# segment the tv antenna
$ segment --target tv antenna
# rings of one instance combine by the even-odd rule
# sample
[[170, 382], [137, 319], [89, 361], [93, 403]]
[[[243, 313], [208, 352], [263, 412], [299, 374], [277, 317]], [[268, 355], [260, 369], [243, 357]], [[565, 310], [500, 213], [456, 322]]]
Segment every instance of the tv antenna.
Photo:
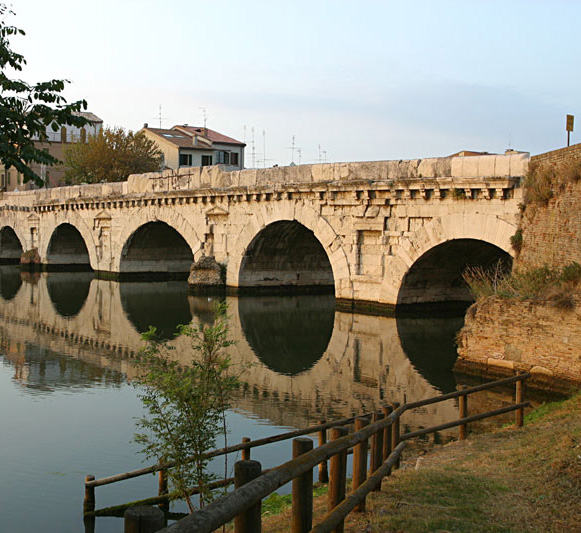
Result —
[[203, 119], [204, 127], [205, 129], [207, 126], [207, 110], [205, 107], [201, 107], [200, 105], [199, 109], [202, 111], [203, 115]]
[[162, 114], [162, 106], [163, 105], [159, 104], [159, 112], [157, 117], [154, 117], [154, 119], [158, 119], [159, 121], [159, 129], [162, 129], [162, 120], [166, 120], [169, 118], [167, 117], [163, 117]]
[[295, 134], [294, 136], [293, 134], [292, 139], [291, 147], [288, 147], [286, 148], [291, 150], [291, 163], [294, 163], [294, 159], [295, 143]]
[[301, 156], [302, 150], [299, 148], [297, 148], [298, 158], [298, 163], [300, 166], [301, 162]]
[[256, 168], [256, 157], [255, 144], [254, 131], [254, 127], [252, 127], [251, 130], [251, 146], [252, 166], [254, 168]]

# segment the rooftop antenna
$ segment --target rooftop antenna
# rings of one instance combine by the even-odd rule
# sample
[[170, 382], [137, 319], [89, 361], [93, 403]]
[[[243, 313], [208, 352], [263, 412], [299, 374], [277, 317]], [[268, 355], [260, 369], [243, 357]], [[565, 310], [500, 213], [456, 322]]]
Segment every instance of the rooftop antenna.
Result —
[[327, 163], [327, 152], [328, 151], [324, 150], [322, 152], [324, 156], [324, 162]]
[[294, 136], [293, 134], [292, 139], [291, 147], [287, 147], [287, 149], [291, 149], [291, 163], [295, 162], [294, 161], [295, 142], [295, 134]]
[[297, 148], [298, 158], [298, 163], [300, 166], [301, 162], [301, 156], [302, 150], [299, 148]]
[[204, 127], [205, 129], [207, 126], [207, 111], [205, 107], [201, 107], [200, 105], [199, 109], [202, 110], [203, 115]]
[[246, 144], [246, 142], [247, 128], [245, 124], [243, 127], [243, 143]]
[[319, 143], [318, 148], [318, 162], [321, 163], [321, 146]]
[[262, 130], [263, 138], [263, 168], [265, 168], [266, 162], [266, 137], [265, 130]]
[[254, 127], [252, 127], [251, 130], [251, 144], [252, 150], [251, 148], [252, 162], [252, 167], [256, 169], [256, 159], [255, 144], [254, 131]]
[[508, 149], [511, 150], [512, 148], [512, 144], [511, 133], [509, 133], [508, 144]]
[[163, 105], [159, 104], [159, 112], [157, 117], [154, 117], [154, 119], [158, 119], [159, 121], [159, 129], [162, 129], [162, 120], [166, 120], [169, 118], [167, 117], [163, 117], [162, 114], [162, 106]]

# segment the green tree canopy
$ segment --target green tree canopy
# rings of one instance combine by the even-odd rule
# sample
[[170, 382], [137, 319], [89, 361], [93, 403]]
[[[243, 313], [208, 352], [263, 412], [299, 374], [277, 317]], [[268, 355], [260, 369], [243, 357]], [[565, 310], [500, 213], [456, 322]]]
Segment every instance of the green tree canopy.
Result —
[[102, 129], [97, 135], [89, 137], [88, 143], [76, 143], [70, 146], [65, 152], [65, 182], [70, 183], [91, 183], [123, 181], [131, 174], [155, 171], [160, 170], [162, 159], [162, 154], [157, 147], [156, 143], [141, 133], [136, 134], [119, 127]]
[[25, 31], [5, 23], [6, 17], [15, 13], [4, 4], [0, 2], [0, 160], [6, 168], [14, 167], [24, 176], [24, 182], [33, 181], [40, 186], [44, 185], [42, 179], [28, 167], [30, 163], [53, 165], [59, 161], [48, 153], [35, 147], [34, 140], [46, 138], [47, 126], [56, 131], [63, 125], [82, 127], [88, 122], [85, 118], [75, 114], [87, 108], [86, 100], [81, 100], [68, 104], [61, 94], [68, 81], [55, 79], [49, 81], [30, 84], [22, 80], [9, 78], [8, 73], [21, 71], [26, 63], [25, 57], [11, 49], [9, 39], [18, 35], [25, 35]]

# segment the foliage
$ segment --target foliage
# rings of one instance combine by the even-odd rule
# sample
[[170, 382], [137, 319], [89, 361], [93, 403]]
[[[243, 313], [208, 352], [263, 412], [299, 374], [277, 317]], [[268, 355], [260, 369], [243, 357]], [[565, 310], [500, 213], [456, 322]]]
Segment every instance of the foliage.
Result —
[[574, 306], [573, 291], [578, 287], [581, 280], [581, 265], [574, 262], [562, 268], [551, 268], [547, 266], [539, 268], [523, 270], [516, 270], [510, 273], [503, 271], [499, 265], [490, 269], [468, 268], [464, 274], [464, 279], [468, 284], [473, 295], [478, 299], [494, 296], [504, 299], [533, 300], [549, 301], [558, 308], [570, 308]]
[[65, 151], [65, 180], [67, 184], [80, 183], [91, 183], [125, 181], [129, 175], [160, 170], [162, 155], [155, 142], [147, 138], [144, 134], [127, 131], [119, 127], [102, 129], [97, 135], [90, 136], [88, 142], [84, 143], [80, 142], [72, 145]]
[[15, 13], [4, 4], [0, 2], [0, 160], [7, 169], [13, 167], [23, 175], [24, 182], [33, 181], [39, 186], [44, 186], [43, 180], [28, 167], [32, 163], [51, 165], [58, 163], [57, 159], [41, 149], [35, 147], [33, 138], [42, 139], [46, 137], [47, 126], [56, 131], [63, 125], [71, 125], [81, 127], [88, 123], [87, 119], [77, 114], [88, 106], [83, 99], [67, 105], [66, 99], [61, 95], [68, 81], [56, 79], [30, 84], [22, 80], [8, 78], [9, 71], [21, 72], [26, 63], [25, 57], [11, 49], [9, 40], [14, 36], [25, 35], [25, 31], [5, 23], [5, 17]]
[[517, 254], [521, 251], [523, 242], [523, 233], [522, 229], [519, 228], [515, 233], [510, 239], [511, 245]]
[[541, 206], [546, 206], [553, 197], [563, 190], [567, 184], [576, 182], [581, 179], [581, 160], [567, 160], [565, 161], [549, 163], [548, 162], [532, 164], [529, 166], [529, 170], [525, 178], [523, 199], [525, 208], [532, 205]]
[[135, 441], [143, 446], [141, 451], [147, 458], [175, 465], [167, 470], [168, 479], [173, 489], [185, 499], [191, 512], [195, 509], [187, 489], [194, 486], [200, 486], [200, 507], [212, 499], [208, 485], [214, 477], [207, 471], [208, 459], [203, 454], [214, 447], [217, 435], [226, 431], [225, 414], [229, 406], [229, 394], [236, 385], [238, 378], [230, 373], [231, 365], [230, 360], [223, 350], [233, 343], [228, 339], [227, 308], [225, 304], [216, 306], [214, 321], [211, 326], [197, 325], [179, 326], [180, 333], [191, 339], [194, 355], [186, 366], [170, 357], [171, 352], [168, 346], [154, 341], [155, 328], [143, 335], [148, 344], [141, 351], [138, 358], [138, 366], [141, 371], [137, 383], [140, 388], [139, 396], [148, 414], [137, 420], [137, 426], [141, 431], [135, 435]]
[[466, 192], [464, 189], [454, 188], [452, 191], [452, 195], [455, 200], [459, 200], [466, 199]]

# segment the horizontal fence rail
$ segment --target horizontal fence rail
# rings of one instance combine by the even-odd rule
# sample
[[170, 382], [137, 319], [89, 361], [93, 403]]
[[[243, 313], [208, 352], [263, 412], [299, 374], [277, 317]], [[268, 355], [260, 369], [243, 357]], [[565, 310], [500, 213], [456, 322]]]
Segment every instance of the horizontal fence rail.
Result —
[[[382, 480], [397, 468], [407, 441], [432, 433], [459, 426], [459, 440], [467, 437], [469, 423], [515, 411], [515, 426], [523, 426], [524, 410], [531, 403], [524, 401], [524, 381], [530, 377], [530, 373], [519, 373], [514, 376], [426, 399], [401, 405], [395, 403], [385, 406], [379, 411], [330, 422], [321, 421], [318, 425], [252, 441], [244, 437], [242, 443], [211, 451], [204, 455], [208, 458], [241, 451], [243, 460], [236, 463], [240, 471], [253, 471], [254, 475], [241, 481], [235, 477], [214, 482], [210, 487], [224, 487], [235, 481], [236, 489], [225, 496], [164, 529], [164, 533], [211, 532], [235, 518], [235, 533], [260, 531], [260, 507], [262, 499], [293, 480], [292, 533], [311, 531], [312, 523], [312, 470], [318, 466], [320, 482], [329, 482], [329, 512], [313, 530], [315, 532], [342, 531], [344, 519], [351, 511], [364, 511], [366, 497], [373, 490], [380, 490]], [[165, 473], [173, 465], [166, 463], [99, 479], [86, 476], [84, 511], [86, 517], [97, 516], [111, 510], [126, 508], [129, 504], [95, 511], [95, 488], [101, 486], [159, 471], [160, 495], [139, 503], [158, 504], [168, 510], [168, 501], [176, 495], [168, 494]], [[400, 418], [406, 411], [457, 398], [459, 419], [445, 423], [400, 434]], [[469, 415], [467, 397], [474, 393], [515, 383], [516, 387], [514, 404], [484, 413]], [[293, 459], [279, 466], [263, 471], [258, 461], [250, 461], [250, 449], [293, 438]], [[352, 492], [345, 497], [347, 453], [354, 453]], [[314, 448], [303, 435], [318, 434], [318, 447]], [[346, 425], [356, 427], [352, 433], [347, 433]], [[199, 492], [199, 487], [192, 487], [191, 494]], [[331, 430], [331, 440], [327, 442], [327, 430]], [[327, 470], [327, 460], [331, 460], [331, 469]]]

